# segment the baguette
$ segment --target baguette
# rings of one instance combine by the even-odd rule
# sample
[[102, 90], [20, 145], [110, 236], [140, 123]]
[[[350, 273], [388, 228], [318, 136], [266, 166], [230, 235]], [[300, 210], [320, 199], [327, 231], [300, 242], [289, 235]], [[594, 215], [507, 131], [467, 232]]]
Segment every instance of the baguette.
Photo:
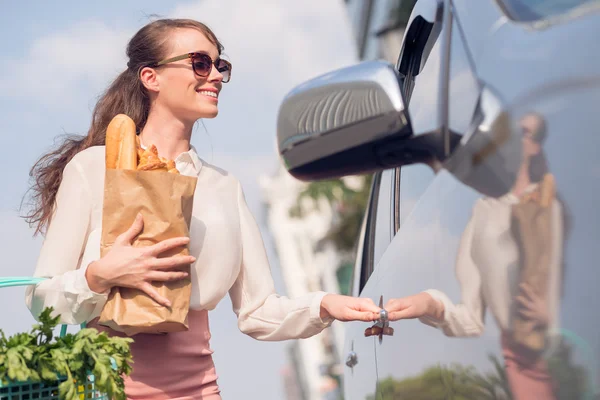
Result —
[[125, 114], [117, 114], [111, 121], [107, 128], [106, 135], [106, 169], [118, 169], [137, 170], [137, 162], [136, 129], [134, 121]]
[[542, 207], [548, 207], [552, 204], [554, 200], [556, 195], [555, 180], [553, 175], [548, 173], [544, 177], [541, 184], [541, 196], [540, 203]]

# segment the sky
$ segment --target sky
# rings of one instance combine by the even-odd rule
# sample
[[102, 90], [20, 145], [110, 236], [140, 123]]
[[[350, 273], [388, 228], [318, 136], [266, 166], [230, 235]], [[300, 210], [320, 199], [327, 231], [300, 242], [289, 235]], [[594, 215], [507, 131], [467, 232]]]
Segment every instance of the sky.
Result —
[[[29, 185], [29, 170], [37, 159], [52, 147], [58, 134], [86, 134], [95, 101], [105, 88], [126, 67], [125, 45], [134, 32], [156, 17], [187, 17], [204, 22], [214, 31], [225, 47], [225, 53], [233, 64], [232, 81], [225, 85], [220, 97], [218, 117], [198, 124], [191, 140], [202, 158], [233, 173], [242, 183], [250, 208], [260, 223], [278, 292], [286, 294], [277, 263], [277, 257], [267, 228], [258, 181], [259, 176], [274, 173], [279, 165], [275, 141], [275, 130], [278, 107], [286, 93], [305, 80], [334, 69], [355, 63], [358, 58], [343, 0], [307, 0], [300, 2], [277, 0], [212, 0], [169, 2], [154, 0], [85, 2], [79, 1], [43, 2], [19, 2], [0, 0], [0, 152], [0, 180], [5, 188], [0, 196], [0, 276], [32, 276], [42, 238], [33, 236], [33, 231], [19, 215], [19, 204]], [[285, 365], [287, 344], [259, 342], [239, 333], [229, 299], [225, 298], [210, 315], [214, 356], [223, 396], [228, 399], [255, 398], [279, 400], [284, 398], [280, 372]], [[8, 334], [30, 329], [34, 321], [24, 304], [24, 288], [6, 288], [0, 291], [0, 303], [3, 312], [0, 327]]]

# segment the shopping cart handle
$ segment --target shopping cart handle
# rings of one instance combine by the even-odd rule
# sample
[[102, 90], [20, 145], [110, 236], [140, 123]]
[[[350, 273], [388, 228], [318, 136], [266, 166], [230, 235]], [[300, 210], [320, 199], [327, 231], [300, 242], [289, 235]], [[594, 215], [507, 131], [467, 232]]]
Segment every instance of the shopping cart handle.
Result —
[[[30, 286], [35, 285], [47, 279], [42, 277], [0, 277], [0, 288], [8, 287], [25, 286]], [[60, 336], [63, 337], [67, 334], [67, 325], [62, 325], [61, 327]], [[86, 322], [80, 324], [80, 328], [82, 329], [86, 327]]]
[[49, 278], [35, 277], [0, 277], [0, 288], [6, 287], [23, 286], [28, 286], [37, 284]]

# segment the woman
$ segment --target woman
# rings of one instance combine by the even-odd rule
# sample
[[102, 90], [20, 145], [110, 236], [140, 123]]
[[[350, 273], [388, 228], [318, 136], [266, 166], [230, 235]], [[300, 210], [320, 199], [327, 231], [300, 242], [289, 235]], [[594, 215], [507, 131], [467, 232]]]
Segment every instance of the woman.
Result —
[[[440, 329], [448, 336], [463, 337], [479, 336], [483, 333], [486, 308], [490, 310], [501, 331], [501, 342], [507, 376], [514, 399], [554, 399], [553, 383], [541, 353], [515, 339], [521, 334], [515, 331], [515, 319], [526, 320], [547, 336], [557, 330], [562, 266], [562, 247], [564, 230], [562, 206], [553, 196], [550, 205], [551, 232], [547, 232], [549, 253], [547, 268], [543, 273], [540, 287], [545, 287], [546, 296], [537, 295], [534, 287], [519, 280], [520, 266], [524, 261], [521, 247], [526, 247], [525, 240], [530, 245], [537, 238], [515, 236], [511, 219], [514, 206], [524, 201], [539, 200], [543, 182], [548, 182], [548, 168], [542, 147], [546, 134], [545, 122], [539, 114], [531, 113], [521, 118], [522, 142], [522, 161], [515, 185], [509, 193], [499, 198], [482, 198], [475, 204], [471, 218], [461, 238], [456, 264], [456, 273], [461, 289], [461, 304], [455, 304], [443, 291], [431, 289], [409, 297], [389, 300], [385, 307], [391, 320], [418, 318], [424, 323]], [[530, 232], [535, 232], [532, 225]]]
[[[126, 70], [120, 74], [97, 103], [88, 135], [81, 139], [70, 139], [54, 152], [41, 158], [33, 169], [35, 206], [29, 219], [45, 237], [34, 275], [51, 278], [27, 290], [26, 301], [33, 315], [37, 317], [43, 308], [51, 306], [61, 315], [61, 322], [72, 324], [84, 322], [103, 330], [96, 322], [112, 286], [141, 289], [163, 306], [169, 303], [150, 286], [150, 281], [174, 281], [186, 277], [185, 273], [170, 271], [174, 267], [191, 263], [192, 292], [189, 319], [190, 331], [165, 335], [136, 335], [132, 350], [135, 364], [133, 373], [126, 381], [126, 393], [130, 399], [220, 399], [209, 343], [208, 314], [226, 294], [230, 294], [240, 330], [256, 339], [275, 341], [309, 337], [323, 331], [334, 319], [371, 321], [377, 318], [379, 309], [370, 299], [361, 299], [319, 292], [295, 299], [278, 296], [275, 292], [265, 251], [258, 227], [246, 204], [240, 183], [228, 173], [201, 160], [190, 143], [193, 125], [199, 118], [215, 118], [218, 112], [218, 99], [223, 86], [231, 78], [231, 64], [220, 58], [223, 47], [209, 28], [197, 21], [182, 19], [162, 19], [148, 24], [134, 35], [127, 48], [128, 61]], [[157, 257], [164, 251], [189, 243], [187, 238], [173, 238], [148, 248], [133, 248], [131, 242], [144, 228], [141, 216], [118, 239], [110, 251], [103, 258], [99, 256], [104, 175], [104, 146], [106, 128], [113, 117], [120, 113], [128, 114], [137, 125], [142, 146], [155, 144], [161, 156], [175, 160], [177, 169], [183, 174], [198, 177], [189, 238], [190, 256]]]

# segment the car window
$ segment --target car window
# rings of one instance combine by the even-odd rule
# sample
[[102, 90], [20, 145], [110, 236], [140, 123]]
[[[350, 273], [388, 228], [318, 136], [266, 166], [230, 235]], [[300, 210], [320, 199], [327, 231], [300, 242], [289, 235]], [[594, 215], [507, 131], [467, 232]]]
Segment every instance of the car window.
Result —
[[359, 292], [363, 288], [391, 241], [392, 236], [393, 222], [392, 191], [394, 187], [394, 169], [389, 169], [374, 175], [372, 189], [368, 209], [365, 218], [366, 227], [362, 246], [360, 267], [361, 271], [360, 276], [360, 285]]
[[404, 167], [400, 171], [400, 177], [399, 181], [400, 185], [396, 202], [397, 210], [398, 208], [399, 227], [402, 226], [418, 201], [432, 181], [435, 175], [434, 171], [430, 167], [425, 164], [417, 164]]
[[392, 197], [394, 170], [390, 169], [383, 171], [377, 199], [377, 206], [374, 220], [375, 226], [375, 234], [373, 244], [373, 264], [375, 268], [391, 241], [392, 235], [393, 218]]
[[[448, 89], [449, 90], [448, 121], [450, 131], [457, 137], [466, 133], [473, 119], [480, 92], [480, 86], [471, 56], [465, 43], [461, 27], [456, 19], [454, 19], [451, 35], [451, 46]], [[434, 169], [425, 164], [416, 164], [403, 167], [399, 171], [395, 200], [395, 208], [396, 222], [394, 226], [397, 232], [410, 214], [420, 198], [429, 186], [435, 175]], [[413, 98], [409, 101], [421, 101]], [[424, 79], [427, 75], [420, 74]]]
[[562, 15], [582, 6], [598, 3], [598, 0], [498, 0], [499, 4], [508, 17], [514, 20], [528, 22], [540, 20]]
[[358, 292], [361, 293], [374, 269], [373, 266], [373, 257], [375, 230], [375, 223], [378, 201], [377, 202], [381, 180], [381, 172], [374, 174], [372, 182], [370, 197], [364, 219], [365, 219], [364, 224], [365, 228], [361, 244], [360, 242], [357, 257], [356, 266], [360, 268], [359, 288]]
[[458, 20], [453, 18], [451, 37], [449, 70], [448, 83], [449, 94], [448, 99], [448, 125], [451, 132], [459, 136], [465, 134], [468, 130], [473, 120], [474, 112], [476, 108], [481, 90], [474, 63], [470, 52], [466, 44], [462, 28]]
[[414, 19], [404, 38], [405, 47], [397, 66], [400, 74], [403, 94], [410, 114], [413, 133], [419, 134], [433, 131], [440, 128], [438, 114], [431, 111], [436, 110], [441, 106], [438, 94], [440, 89], [439, 84], [440, 59], [441, 46], [439, 38], [441, 37], [439, 26], [428, 22], [419, 16]]

